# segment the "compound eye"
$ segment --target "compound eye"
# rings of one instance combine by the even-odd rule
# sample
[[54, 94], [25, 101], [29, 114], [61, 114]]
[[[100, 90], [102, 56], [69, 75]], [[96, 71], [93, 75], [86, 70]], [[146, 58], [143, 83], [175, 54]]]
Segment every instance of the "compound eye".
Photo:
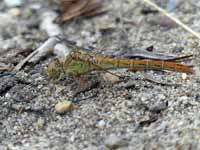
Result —
[[60, 66], [57, 60], [54, 61], [48, 65], [47, 70], [47, 75], [51, 78], [58, 78], [59, 77], [61, 72], [60, 73], [60, 69], [61, 71]]

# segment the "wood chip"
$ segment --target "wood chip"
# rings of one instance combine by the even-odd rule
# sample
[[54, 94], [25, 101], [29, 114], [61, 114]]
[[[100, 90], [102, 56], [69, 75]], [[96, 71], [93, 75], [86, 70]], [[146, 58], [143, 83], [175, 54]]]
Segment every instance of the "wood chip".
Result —
[[72, 19], [75, 17], [82, 16], [90, 17], [91, 16], [95, 16], [104, 12], [106, 11], [102, 9], [102, 1], [100, 0], [60, 0], [60, 5], [59, 5], [61, 13], [61, 14], [56, 20], [57, 23], [63, 23]]

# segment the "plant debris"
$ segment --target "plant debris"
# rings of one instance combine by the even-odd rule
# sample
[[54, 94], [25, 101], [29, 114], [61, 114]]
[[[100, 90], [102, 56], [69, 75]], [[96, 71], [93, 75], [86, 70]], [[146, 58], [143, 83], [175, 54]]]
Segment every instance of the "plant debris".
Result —
[[63, 23], [72, 19], [79, 16], [89, 17], [94, 16], [101, 14], [105, 12], [106, 11], [102, 9], [102, 1], [100, 0], [60, 0], [60, 4], [59, 6], [61, 13], [61, 14], [56, 20], [57, 23]]

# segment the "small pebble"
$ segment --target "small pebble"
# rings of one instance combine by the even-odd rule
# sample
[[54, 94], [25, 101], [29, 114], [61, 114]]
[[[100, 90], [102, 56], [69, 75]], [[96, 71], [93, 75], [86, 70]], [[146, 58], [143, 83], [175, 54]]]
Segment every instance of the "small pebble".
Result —
[[187, 42], [187, 46], [190, 48], [195, 48], [199, 45], [198, 44], [196, 41], [192, 40], [188, 40]]
[[[12, 25], [16, 24], [16, 20], [10, 15], [8, 13], [4, 13], [0, 12], [0, 20], [4, 20], [2, 21], [0, 21], [0, 29], [11, 26]], [[0, 40], [0, 44], [0, 45], [2, 48], [4, 44], [1, 44], [3, 41], [4, 43], [4, 40]], [[10, 40], [5, 40], [8, 41], [12, 41]]]
[[127, 141], [126, 143], [125, 140], [123, 138], [113, 134], [114, 135], [110, 135], [105, 141], [105, 146], [109, 148], [110, 149], [115, 149], [126, 146], [127, 145]]
[[157, 16], [159, 17], [154, 17], [149, 19], [148, 22], [149, 24], [154, 25], [159, 25], [163, 27], [172, 28], [176, 27], [177, 25], [175, 22], [168, 18], [164, 16]]
[[40, 117], [37, 121], [36, 126], [40, 129], [44, 128], [45, 122], [45, 120], [44, 119]]
[[63, 43], [59, 43], [55, 45], [53, 53], [56, 55], [57, 55], [57, 57], [62, 59], [65, 58], [67, 57], [65, 56], [68, 56], [71, 50], [64, 44]]
[[50, 12], [46, 12], [44, 13], [40, 16], [42, 21], [40, 25], [40, 29], [46, 31], [47, 33], [50, 37], [60, 35], [62, 35], [62, 31], [58, 24], [55, 24], [54, 21], [57, 16], [58, 15], [54, 12], [52, 11]]
[[14, 17], [17, 17], [21, 15], [21, 10], [17, 8], [12, 8], [8, 11], [8, 15], [9, 14]]
[[188, 35], [187, 40], [187, 46], [190, 48], [196, 48], [198, 45], [198, 40], [197, 42], [195, 36], [191, 35]]
[[186, 73], [182, 73], [182, 79], [185, 80], [187, 79], [187, 74]]
[[187, 101], [188, 99], [188, 97], [186, 96], [183, 96], [179, 97], [179, 100], [183, 101]]
[[23, 0], [4, 0], [5, 4], [9, 7], [12, 7], [21, 6], [23, 2], [21, 1]]
[[58, 114], [63, 114], [73, 109], [73, 103], [70, 101], [62, 101], [64, 102], [60, 102], [55, 105], [55, 109]]
[[106, 125], [105, 121], [103, 120], [99, 120], [101, 121], [97, 122], [97, 127], [102, 128]]
[[159, 113], [164, 110], [167, 109], [168, 105], [167, 101], [166, 103], [156, 103], [151, 106], [149, 106], [149, 111], [153, 113]]
[[166, 96], [163, 94], [159, 94], [158, 97], [161, 101], [162, 100], [166, 99]]
[[178, 0], [168, 0], [167, 7], [167, 11], [170, 12], [174, 11], [178, 4]]
[[194, 67], [195, 74], [199, 77], [200, 75], [200, 69], [197, 65], [197, 67]]
[[111, 17], [109, 17], [105, 15], [105, 16], [100, 17], [95, 19], [95, 24], [98, 30], [102, 31], [105, 30], [103, 31], [107, 30], [114, 29], [116, 28], [115, 20], [110, 18]]
[[103, 75], [103, 79], [106, 81], [110, 82], [114, 84], [120, 82], [120, 81], [119, 77], [116, 76], [110, 73], [106, 73], [104, 74]]

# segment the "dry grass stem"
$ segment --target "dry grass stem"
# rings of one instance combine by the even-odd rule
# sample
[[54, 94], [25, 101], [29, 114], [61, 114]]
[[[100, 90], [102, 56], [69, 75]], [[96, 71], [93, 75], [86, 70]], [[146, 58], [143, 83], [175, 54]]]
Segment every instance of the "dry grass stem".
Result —
[[161, 8], [157, 5], [149, 0], [143, 0], [144, 2], [153, 7], [157, 10], [162, 13], [166, 16], [172, 20], [177, 24], [187, 31], [191, 33], [191, 34], [199, 39], [200, 39], [200, 35], [196, 32], [194, 31], [189, 27], [183, 23], [181, 21], [170, 14], [165, 10]]

